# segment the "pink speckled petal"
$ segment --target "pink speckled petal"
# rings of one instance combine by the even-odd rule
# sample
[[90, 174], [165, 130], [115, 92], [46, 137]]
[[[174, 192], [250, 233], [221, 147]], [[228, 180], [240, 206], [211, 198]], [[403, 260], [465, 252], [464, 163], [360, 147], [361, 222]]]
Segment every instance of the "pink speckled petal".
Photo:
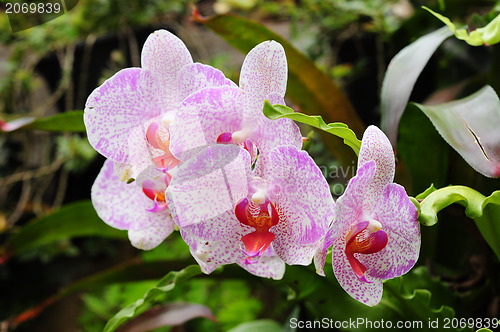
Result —
[[274, 149], [267, 155], [263, 155], [258, 161], [259, 165], [256, 167], [257, 175], [262, 177], [271, 185], [270, 192], [270, 199], [275, 205], [280, 215], [280, 222], [269, 230], [276, 235], [276, 239], [273, 243], [274, 251], [288, 264], [295, 264], [308, 265], [313, 257], [320, 241], [325, 235], [333, 215], [334, 202], [330, 193], [329, 187], [321, 172], [307, 152], [298, 150], [291, 146], [282, 146]]
[[227, 211], [214, 217], [192, 225], [181, 227], [180, 231], [183, 238], [190, 248], [191, 254], [199, 264], [204, 273], [209, 274], [219, 266], [238, 262], [244, 259], [244, 255], [242, 251], [241, 234], [247, 233], [251, 231], [249, 227], [242, 226], [231, 211]]
[[359, 259], [368, 269], [366, 273], [370, 276], [382, 279], [388, 279], [403, 275], [409, 271], [414, 265], [418, 259], [420, 247], [420, 228], [417, 220], [418, 214], [416, 207], [409, 199], [403, 187], [394, 183], [388, 185], [384, 191], [377, 204], [373, 213], [373, 218], [382, 223], [383, 227], [389, 238], [387, 246], [379, 252], [368, 255], [360, 255]]
[[372, 185], [376, 170], [375, 162], [373, 160], [365, 163], [358, 168], [356, 176], [351, 178], [343, 195], [337, 199], [335, 210], [335, 222], [339, 222], [343, 223], [344, 227], [349, 227], [358, 222], [366, 221], [365, 217], [370, 215], [380, 196], [377, 196], [377, 192], [371, 189], [374, 187]]
[[135, 178], [145, 169], [153, 164], [152, 155], [148, 146], [147, 141], [145, 137], [145, 130], [141, 127], [137, 127], [130, 131], [128, 139], [128, 162], [131, 166], [130, 171], [130, 177]]
[[159, 84], [158, 94], [160, 98], [162, 107], [164, 112], [169, 111], [176, 107], [184, 98], [177, 89], [177, 76], [181, 69], [187, 65], [193, 63], [192, 58], [188, 50], [182, 41], [177, 37], [171, 33], [165, 30], [157, 30], [148, 37], [144, 45], [141, 56], [141, 60], [142, 68], [150, 70], [158, 80]]
[[91, 194], [92, 202], [97, 213], [102, 220], [112, 227], [124, 230], [129, 230], [129, 237], [133, 245], [141, 249], [147, 250], [153, 248], [163, 241], [174, 229], [174, 224], [170, 216], [170, 212], [167, 210], [157, 213], [152, 213], [145, 210], [152, 206], [153, 202], [143, 194], [141, 188], [134, 184], [127, 184], [121, 181], [114, 171], [114, 165], [111, 160], [107, 160], [104, 164], [92, 187]]
[[270, 256], [260, 256], [256, 261], [249, 264], [239, 260], [238, 264], [243, 268], [249, 272], [260, 277], [271, 278], [275, 280], [278, 280], [282, 279], [285, 272], [285, 262], [276, 255]]
[[[334, 274], [342, 288], [353, 298], [369, 306], [373, 306], [379, 303], [382, 297], [383, 287], [382, 280], [374, 278], [368, 278], [370, 283], [362, 281], [358, 278], [352, 269], [344, 252], [346, 243], [345, 236], [346, 238], [348, 230], [343, 230], [341, 229], [334, 232], [338, 234], [333, 244], [332, 251], [332, 262]], [[335, 225], [334, 228], [338, 228]]]
[[204, 88], [210, 87], [229, 86], [237, 87], [237, 85], [229, 79], [225, 77], [221, 71], [208, 65], [198, 63], [194, 63], [186, 66], [179, 71], [177, 78], [178, 83], [177, 88], [180, 96], [183, 100], [193, 93]]
[[377, 196], [381, 194], [387, 184], [392, 183], [394, 179], [395, 169], [395, 159], [391, 143], [385, 134], [377, 127], [372, 125], [366, 129], [362, 139], [362, 143], [358, 160], [358, 168], [369, 160], [374, 160], [376, 164], [376, 172], [372, 184], [368, 184], [367, 191], [373, 191], [373, 195]]
[[247, 179], [250, 171], [250, 156], [247, 151], [235, 145], [225, 145], [217, 144], [206, 148], [179, 166], [167, 190], [167, 202], [177, 223], [182, 227], [199, 223], [217, 216], [228, 211], [234, 214], [234, 207], [239, 200], [247, 195], [248, 189]]
[[262, 112], [264, 100], [271, 94], [276, 94], [282, 97], [285, 95], [287, 78], [287, 61], [283, 47], [277, 41], [265, 41], [252, 49], [247, 55], [242, 66], [239, 84], [240, 88], [245, 92], [245, 106], [247, 111], [254, 112]]
[[139, 141], [131, 141], [130, 137], [133, 130], [141, 130], [144, 122], [159, 115], [161, 111], [157, 103], [158, 90], [156, 81], [149, 72], [138, 68], [129, 68], [120, 71], [91, 93], [86, 103], [84, 116], [84, 120], [90, 144], [100, 153], [113, 161], [121, 163], [130, 163], [134, 151], [147, 148], [145, 139], [141, 137]]
[[[335, 239], [334, 229], [332, 223], [330, 223], [330, 227], [327, 232], [325, 236], [318, 246], [316, 252], [314, 256], [314, 264], [316, 271], [316, 273], [322, 276], [325, 276], [324, 269], [327, 254], [329, 249], [332, 245]], [[337, 204], [334, 208], [334, 213], [337, 208]]]
[[235, 87], [226, 86], [215, 88], [207, 88], [194, 93], [183, 102], [180, 107], [176, 117], [170, 128], [170, 150], [175, 157], [180, 160], [186, 160], [202, 148], [212, 143], [216, 143], [218, 137], [222, 134], [226, 132], [232, 133], [241, 129], [242, 107], [242, 91]]

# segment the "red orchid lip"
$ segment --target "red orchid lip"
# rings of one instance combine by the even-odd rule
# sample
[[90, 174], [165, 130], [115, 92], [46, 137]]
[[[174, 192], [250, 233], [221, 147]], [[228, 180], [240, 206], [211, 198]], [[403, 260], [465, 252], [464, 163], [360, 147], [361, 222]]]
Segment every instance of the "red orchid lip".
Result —
[[255, 231], [245, 235], [240, 239], [243, 241], [245, 248], [245, 254], [250, 258], [257, 257], [268, 249], [276, 237], [275, 235], [268, 230], [279, 222], [279, 216], [274, 205], [266, 198], [262, 204], [256, 204], [252, 202], [247, 198], [243, 198], [235, 207], [235, 214], [238, 220], [243, 224], [255, 228]]
[[380, 230], [371, 233], [366, 237], [361, 239], [359, 238], [368, 227], [370, 223], [369, 221], [364, 221], [353, 226], [346, 237], [346, 242], [345, 253], [353, 271], [361, 281], [371, 283], [371, 282], [366, 279], [365, 274], [368, 268], [358, 260], [353, 254], [372, 254], [380, 251], [385, 248], [388, 242], [388, 235], [384, 230]]

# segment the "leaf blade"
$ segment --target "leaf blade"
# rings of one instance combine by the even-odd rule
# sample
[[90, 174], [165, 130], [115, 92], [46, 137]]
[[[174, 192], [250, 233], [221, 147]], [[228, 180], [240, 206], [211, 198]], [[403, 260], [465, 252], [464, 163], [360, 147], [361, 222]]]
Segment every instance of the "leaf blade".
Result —
[[130, 318], [135, 316], [137, 310], [144, 306], [146, 304], [152, 301], [158, 296], [163, 293], [168, 292], [175, 287], [176, 283], [188, 280], [202, 273], [200, 267], [197, 265], [191, 265], [182, 270], [169, 272], [166, 276], [161, 279], [157, 285], [146, 292], [142, 298], [127, 306], [121, 310], [110, 319], [106, 325], [103, 332], [110, 332], [114, 331], [124, 322]]
[[11, 257], [45, 244], [56, 241], [72, 237], [85, 236], [99, 236], [109, 238], [127, 239], [126, 232], [115, 229], [105, 224], [97, 215], [90, 201], [82, 201], [69, 204], [50, 214], [33, 221], [11, 237], [7, 241], [4, 247], [4, 257]]
[[492, 87], [488, 85], [471, 95], [455, 101], [434, 105], [415, 104], [431, 121], [445, 141], [459, 153], [470, 166], [480, 173], [488, 177], [500, 177], [500, 130], [500, 100]]
[[269, 101], [265, 101], [263, 111], [266, 116], [271, 119], [289, 118], [289, 119], [303, 123], [322, 130], [336, 136], [342, 138], [345, 144], [352, 148], [352, 149], [358, 156], [361, 145], [361, 141], [357, 139], [356, 135], [346, 124], [338, 122], [326, 124], [321, 116], [310, 116], [302, 113], [298, 113], [288, 107], [281, 105], [271, 105]]
[[388, 67], [383, 81], [381, 93], [381, 126], [391, 142], [395, 147], [399, 122], [409, 100], [411, 92], [420, 74], [429, 60], [441, 43], [453, 34], [447, 27], [444, 27], [421, 37], [411, 44], [402, 49], [391, 61]]
[[0, 121], [0, 131], [9, 132], [28, 129], [33, 130], [38, 130], [54, 132], [85, 132], [85, 128], [83, 120], [83, 111], [70, 111], [42, 118], [26, 117], [21, 118], [8, 122]]

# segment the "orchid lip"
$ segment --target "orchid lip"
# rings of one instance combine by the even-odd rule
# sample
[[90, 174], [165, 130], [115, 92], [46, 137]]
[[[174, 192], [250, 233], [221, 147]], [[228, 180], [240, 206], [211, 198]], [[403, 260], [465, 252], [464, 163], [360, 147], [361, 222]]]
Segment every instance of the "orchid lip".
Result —
[[[376, 253], [384, 249], [388, 242], [388, 236], [386, 232], [380, 229], [382, 225], [377, 221], [372, 219], [372, 220], [361, 222], [351, 227], [351, 229], [346, 237], [346, 242], [345, 253], [353, 271], [359, 280], [365, 282], [370, 283], [365, 276], [367, 269], [367, 267], [359, 261], [355, 254], [371, 254]], [[366, 237], [360, 239], [364, 235]]]

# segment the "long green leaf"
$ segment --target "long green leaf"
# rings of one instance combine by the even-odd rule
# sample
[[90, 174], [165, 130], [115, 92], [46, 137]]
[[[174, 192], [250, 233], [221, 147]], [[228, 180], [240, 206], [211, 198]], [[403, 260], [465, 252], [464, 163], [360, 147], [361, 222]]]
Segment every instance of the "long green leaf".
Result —
[[[196, 19], [218, 34], [230, 44], [242, 52], [247, 53], [256, 45], [267, 40], [276, 40], [284, 47], [289, 67], [289, 75], [287, 95], [304, 113], [312, 115], [319, 115], [327, 122], [340, 122], [345, 123], [358, 135], [362, 135], [365, 127], [343, 91], [324, 73], [315, 66], [313, 62], [291, 45], [287, 40], [258, 23], [244, 18], [232, 15], [218, 15], [205, 19], [197, 15]], [[354, 156], [344, 144], [328, 135], [323, 135], [326, 144], [341, 163], [350, 164]]]
[[457, 203], [465, 207], [465, 212], [467, 216], [475, 221], [478, 228], [484, 239], [492, 249], [499, 259], [500, 257], [500, 243], [498, 240], [500, 237], [500, 191], [495, 191], [488, 198], [471, 188], [463, 186], [450, 186], [433, 191], [420, 203], [421, 211], [419, 216], [419, 220], [423, 225], [430, 226], [436, 224], [438, 220], [437, 213], [453, 203]]
[[19, 254], [31, 249], [56, 241], [73, 237], [90, 236], [94, 236], [123, 239], [127, 238], [127, 233], [113, 228], [105, 224], [97, 215], [90, 201], [80, 201], [82, 202], [71, 203], [52, 213], [32, 222], [8, 239], [3, 249], [3, 255], [0, 256], [0, 260], [6, 260], [6, 258]]
[[85, 132], [85, 128], [83, 120], [83, 111], [67, 111], [69, 112], [60, 113], [52, 116], [41, 118], [27, 117], [14, 120], [10, 122], [5, 122], [0, 120], [0, 131], [8, 132], [17, 130], [26, 129], [48, 131], [73, 132]]
[[445, 27], [421, 37], [411, 44], [402, 49], [391, 61], [386, 72], [382, 86], [381, 97], [381, 126], [393, 145], [395, 147], [399, 122], [409, 100], [411, 92], [420, 74], [431, 57], [442, 42], [453, 34]]
[[134, 317], [139, 309], [145, 305], [152, 302], [160, 295], [170, 291], [175, 288], [176, 284], [185, 281], [202, 273], [198, 265], [191, 265], [180, 271], [174, 271], [169, 273], [163, 278], [159, 282], [156, 287], [149, 289], [142, 298], [122, 309], [109, 320], [104, 329], [104, 332], [109, 332], [114, 331], [124, 322], [130, 318]]
[[339, 137], [343, 139], [344, 143], [352, 148], [358, 156], [361, 145], [361, 141], [357, 139], [356, 135], [346, 124], [337, 122], [326, 124], [321, 116], [311, 116], [296, 112], [292, 109], [286, 106], [280, 105], [272, 105], [267, 101], [265, 101], [263, 111], [268, 118], [273, 119], [288, 118], [314, 127]]
[[489, 177], [500, 177], [500, 155], [499, 151], [500, 141], [500, 100], [493, 88], [488, 85], [473, 94], [463, 99], [436, 105], [429, 105], [415, 104], [432, 122], [439, 133], [449, 145], [453, 147], [464, 159], [469, 164], [478, 172]]

